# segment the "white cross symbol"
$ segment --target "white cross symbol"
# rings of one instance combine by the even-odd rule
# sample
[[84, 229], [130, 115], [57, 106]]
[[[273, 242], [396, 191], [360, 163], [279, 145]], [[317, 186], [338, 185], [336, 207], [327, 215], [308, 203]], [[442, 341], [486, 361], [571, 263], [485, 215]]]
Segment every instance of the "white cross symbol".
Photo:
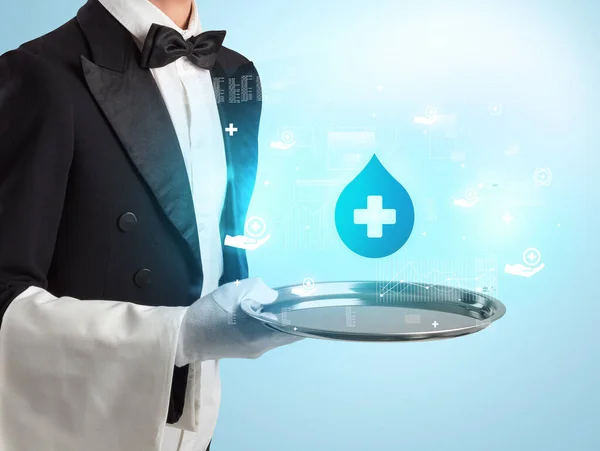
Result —
[[238, 280], [237, 280], [234, 282], [236, 286], [239, 286], [240, 285], [240, 281]]
[[250, 227], [254, 231], [252, 232], [258, 233], [259, 229], [260, 231], [261, 225], [257, 222], [253, 222]]
[[432, 324], [434, 328], [438, 328], [436, 327], [440, 324], [436, 321], [435, 320]]
[[230, 136], [233, 136], [234, 133], [238, 131], [238, 128], [235, 128], [233, 125], [233, 123], [230, 123], [228, 128], [225, 128], [225, 131], [229, 133]]
[[396, 224], [396, 209], [383, 209], [382, 206], [383, 196], [367, 196], [367, 209], [354, 209], [354, 224], [358, 224], [367, 225], [367, 238], [381, 238], [383, 235], [383, 224]]

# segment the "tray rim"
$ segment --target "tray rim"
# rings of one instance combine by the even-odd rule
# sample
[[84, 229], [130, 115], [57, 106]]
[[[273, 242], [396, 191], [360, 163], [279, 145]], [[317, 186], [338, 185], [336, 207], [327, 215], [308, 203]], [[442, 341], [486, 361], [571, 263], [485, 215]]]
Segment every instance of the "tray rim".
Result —
[[[356, 280], [352, 281], [344, 280], [342, 281], [331, 281], [315, 282], [315, 286], [326, 285], [368, 284], [403, 283], [416, 286], [441, 287], [448, 289], [456, 290], [483, 298], [487, 301], [487, 305], [492, 305], [494, 308], [490, 317], [483, 320], [474, 325], [451, 329], [442, 329], [438, 331], [386, 333], [342, 332], [323, 332], [323, 330], [287, 325], [283, 325], [278, 321], [260, 316], [252, 306], [256, 301], [248, 299], [241, 302], [240, 306], [243, 312], [261, 322], [270, 329], [294, 335], [313, 338], [348, 341], [389, 341], [393, 342], [408, 341], [428, 341], [458, 337], [474, 333], [484, 329], [494, 322], [502, 318], [506, 313], [506, 306], [499, 300], [490, 295], [469, 289], [452, 287], [447, 285], [416, 282], [380, 281], [372, 280]], [[277, 292], [290, 291], [295, 288], [302, 288], [303, 284], [291, 284], [274, 288]], [[308, 301], [307, 297], [298, 296], [298, 301]], [[395, 304], [383, 304], [380, 306], [393, 308]], [[277, 300], [268, 305], [277, 304]], [[285, 301], [293, 302], [293, 298]], [[262, 308], [263, 304], [257, 303]]]

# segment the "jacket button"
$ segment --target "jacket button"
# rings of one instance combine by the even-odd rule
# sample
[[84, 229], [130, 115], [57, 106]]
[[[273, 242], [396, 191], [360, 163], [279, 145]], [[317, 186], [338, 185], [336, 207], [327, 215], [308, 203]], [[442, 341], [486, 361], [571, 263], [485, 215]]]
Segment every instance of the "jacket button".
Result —
[[135, 284], [139, 287], [143, 287], [149, 285], [151, 282], [151, 271], [148, 269], [141, 269], [135, 274], [134, 278]]
[[127, 212], [120, 216], [118, 221], [118, 225], [119, 229], [125, 232], [130, 231], [134, 229], [137, 223], [137, 218], [133, 212]]

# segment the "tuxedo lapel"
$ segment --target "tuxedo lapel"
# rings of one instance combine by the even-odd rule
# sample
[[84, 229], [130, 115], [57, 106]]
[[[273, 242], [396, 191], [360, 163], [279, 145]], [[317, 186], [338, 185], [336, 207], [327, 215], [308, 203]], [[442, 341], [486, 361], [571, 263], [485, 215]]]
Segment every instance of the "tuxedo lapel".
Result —
[[[216, 91], [218, 86], [227, 86], [225, 81], [232, 74], [223, 67], [218, 58], [211, 73], [220, 120], [227, 165], [227, 188], [220, 223], [221, 243], [224, 243], [226, 234], [236, 235], [245, 233], [239, 231], [239, 227], [236, 222], [239, 218], [239, 214], [236, 214], [238, 202], [237, 203], [236, 186], [233, 182], [236, 178], [235, 170], [239, 162], [237, 158], [238, 152], [233, 151], [234, 143], [233, 138], [225, 130], [234, 119], [228, 108], [229, 103], [221, 101], [221, 93]], [[248, 277], [247, 270], [247, 264], [244, 252], [240, 249], [223, 245], [223, 274], [219, 281], [219, 285]], [[226, 94], [222, 96], [227, 97], [227, 89], [223, 88]]]
[[[257, 166], [258, 133], [261, 110], [261, 101], [257, 101], [256, 97], [260, 84], [256, 70], [251, 62], [237, 60], [231, 56], [232, 51], [223, 47], [211, 72], [220, 119], [228, 170], [228, 185], [223, 214], [222, 229], [229, 234], [235, 235], [244, 234], [244, 220], [254, 186]], [[240, 100], [241, 86], [245, 81], [247, 91], [253, 94], [246, 99]], [[227, 131], [230, 125], [234, 127], [231, 133]], [[224, 55], [224, 50], [230, 53]], [[233, 89], [238, 89], [234, 94]]]
[[88, 40], [92, 55], [92, 60], [82, 56], [81, 60], [84, 77], [89, 88], [130, 158], [165, 214], [186, 242], [197, 264], [201, 269], [200, 248], [192, 194], [186, 169], [176, 133], [163, 98], [150, 71], [139, 66], [139, 51], [129, 33], [95, 0], [91, 0], [78, 12], [78, 21]]
[[[223, 208], [220, 227], [222, 242], [227, 234], [234, 236], [245, 234], [245, 219], [253, 190], [257, 170], [258, 131], [261, 107], [256, 97], [242, 99], [240, 90], [243, 83], [252, 84], [254, 95], [258, 95], [260, 85], [257, 72], [251, 62], [237, 57], [231, 50], [222, 47], [217, 60], [211, 72], [220, 119], [227, 163], [228, 177], [227, 191]], [[245, 250], [230, 246], [223, 246], [224, 270], [220, 283], [221, 284], [248, 277], [248, 266]], [[228, 130], [231, 123], [234, 128], [231, 134]]]
[[218, 58], [211, 72], [211, 76], [215, 90], [216, 103], [218, 110], [226, 158], [227, 168], [227, 187], [221, 223], [221, 232], [225, 230], [224, 224], [233, 229], [232, 220], [235, 220], [235, 217], [229, 218], [228, 212], [232, 212], [230, 207], [234, 200], [235, 192], [233, 189], [232, 182], [235, 178], [235, 168], [237, 163], [233, 149], [233, 141], [231, 136], [225, 130], [229, 125], [231, 118], [227, 108], [227, 103], [219, 101], [220, 93], [216, 92], [216, 85], [215, 80], [219, 80], [224, 81], [230, 75], [223, 67]]

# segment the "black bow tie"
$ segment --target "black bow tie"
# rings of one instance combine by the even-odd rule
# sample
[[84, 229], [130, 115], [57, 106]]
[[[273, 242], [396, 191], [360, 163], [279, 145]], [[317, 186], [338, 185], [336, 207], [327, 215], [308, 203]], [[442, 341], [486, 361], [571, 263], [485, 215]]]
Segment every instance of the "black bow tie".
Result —
[[206, 31], [185, 41], [180, 33], [171, 28], [157, 24], [153, 24], [150, 28], [142, 49], [141, 64], [141, 68], [157, 68], [162, 67], [184, 56], [188, 58], [192, 63], [201, 68], [209, 70], [213, 68], [219, 50], [226, 35], [226, 31]]

